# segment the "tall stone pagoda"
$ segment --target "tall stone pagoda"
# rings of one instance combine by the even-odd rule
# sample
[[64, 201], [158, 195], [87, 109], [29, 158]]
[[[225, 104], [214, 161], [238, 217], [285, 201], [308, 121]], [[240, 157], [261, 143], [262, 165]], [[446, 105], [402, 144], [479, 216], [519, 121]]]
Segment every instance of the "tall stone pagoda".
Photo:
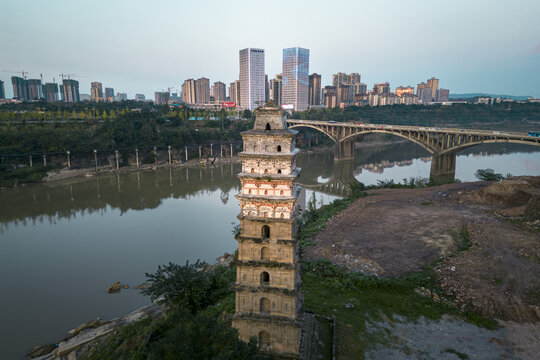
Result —
[[238, 242], [238, 254], [236, 288], [236, 310], [233, 320], [233, 326], [238, 329], [242, 340], [247, 341], [253, 336], [257, 338], [261, 350], [273, 353], [285, 358], [299, 358], [303, 316], [303, 302], [298, 245], [295, 236], [297, 229], [297, 219], [301, 212], [305, 198], [304, 191], [295, 183], [300, 171], [296, 166], [296, 156], [300, 150], [295, 148], [295, 139], [297, 131], [287, 129], [284, 112], [270, 103], [254, 111], [256, 118], [253, 130], [242, 133], [243, 141], [243, 151], [239, 154], [242, 159], [242, 171], [238, 176], [242, 185], [240, 194], [236, 196], [239, 201], [241, 211], [238, 217], [240, 221], [240, 231], [236, 238]]

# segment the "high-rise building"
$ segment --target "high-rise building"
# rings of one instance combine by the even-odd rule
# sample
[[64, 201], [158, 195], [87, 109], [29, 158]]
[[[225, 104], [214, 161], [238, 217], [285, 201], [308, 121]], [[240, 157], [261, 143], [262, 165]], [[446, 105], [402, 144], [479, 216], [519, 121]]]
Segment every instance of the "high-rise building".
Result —
[[145, 100], [145, 95], [143, 94], [135, 94], [135, 101], [145, 101], [146, 99]]
[[29, 92], [28, 81], [25, 79], [20, 77], [14, 76], [11, 77], [13, 88], [13, 97], [14, 99], [18, 99], [23, 101], [27, 101], [31, 98], [29, 96]]
[[282, 104], [287, 105], [293, 105], [293, 109], [296, 111], [304, 111], [308, 109], [309, 89], [309, 51], [310, 50], [298, 47], [289, 48], [283, 49], [282, 96]]
[[155, 103], [156, 105], [167, 104], [170, 98], [170, 93], [168, 92], [156, 92], [154, 93], [155, 97]]
[[265, 104], [269, 99], [269, 85], [268, 76], [269, 75], [265, 74]]
[[439, 81], [440, 80], [433, 77], [427, 80], [427, 88], [428, 86], [431, 90], [431, 96], [434, 101], [436, 98], [436, 93], [439, 85]]
[[374, 93], [381, 94], [390, 93], [390, 84], [387, 82], [383, 83], [374, 84], [373, 91]]
[[275, 79], [270, 80], [269, 85], [269, 100], [271, 100], [276, 104], [274, 105], [281, 106], [282, 104], [282, 74], [275, 75]]
[[196, 81], [193, 79], [186, 79], [182, 85], [182, 99], [184, 103], [189, 104], [195, 104], [196, 102], [196, 89], [195, 85]]
[[229, 88], [229, 101], [231, 102], [235, 102], [238, 108], [239, 105], [239, 95], [240, 91], [239, 84], [239, 80], [237, 80], [235, 81], [230, 83]]
[[96, 102], [101, 101], [103, 101], [103, 94], [102, 83], [98, 82], [92, 82], [91, 85], [91, 100]]
[[5, 88], [4, 81], [0, 80], [0, 99], [5, 99], [6, 95], [5, 94]]
[[419, 84], [417, 90], [417, 95], [418, 99], [421, 104], [425, 104], [429, 103], [433, 101], [431, 88], [427, 86], [419, 86], [422, 84]]
[[238, 330], [240, 339], [248, 342], [251, 337], [257, 338], [261, 352], [277, 354], [279, 358], [300, 359], [300, 347], [304, 317], [303, 306], [302, 283], [298, 241], [295, 235], [297, 230], [297, 221], [300, 216], [305, 194], [295, 181], [301, 171], [296, 166], [296, 157], [299, 151], [295, 147], [295, 138], [298, 131], [288, 129], [283, 111], [276, 107], [264, 106], [254, 111], [256, 117], [253, 130], [242, 132], [243, 151], [239, 154], [242, 160], [242, 171], [238, 176], [241, 182], [241, 190], [237, 197], [240, 207], [240, 232], [235, 237], [238, 242], [237, 276], [235, 286], [236, 295], [235, 308], [232, 324]]
[[331, 86], [325, 86], [323, 92], [323, 94], [324, 104], [326, 108], [331, 108], [335, 107], [339, 105], [337, 97], [337, 87]]
[[449, 100], [449, 89], [438, 89], [436, 93], [436, 101], [439, 102], [448, 102]]
[[210, 86], [209, 79], [204, 77], [200, 77], [202, 78], [197, 79], [195, 83], [196, 92], [195, 100], [196, 98], [196, 104], [209, 104], [210, 102]]
[[317, 74], [318, 73], [314, 73], [310, 75], [309, 76], [309, 93], [308, 104], [311, 105], [320, 105], [321, 95], [320, 97], [321, 91], [321, 75]]
[[358, 94], [366, 94], [367, 92], [367, 85], [363, 83], [359, 82], [352, 84], [353, 88], [353, 92], [355, 95]]
[[117, 100], [120, 101], [126, 101], [128, 99], [127, 94], [128, 93], [117, 93]]
[[105, 100], [109, 102], [114, 102], [114, 89], [112, 88], [105, 88]]
[[265, 98], [265, 58], [264, 49], [247, 48], [239, 51], [240, 83], [240, 106], [246, 109], [253, 110], [264, 102]]
[[44, 85], [45, 89], [44, 94], [47, 102], [54, 102], [59, 101], [59, 91], [58, 84], [54, 83], [47, 83]]
[[361, 83], [361, 75], [358, 73], [351, 73], [349, 76], [349, 83], [352, 85], [359, 83]]
[[405, 94], [410, 94], [414, 95], [414, 87], [410, 86], [404, 87], [405, 86], [400, 86], [396, 88], [394, 93], [398, 96], [402, 96]]
[[218, 81], [213, 84], [213, 90], [214, 104], [220, 104], [225, 101], [226, 101], [226, 86], [224, 82]]
[[333, 74], [332, 77], [332, 86], [337, 88], [339, 85], [344, 84], [348, 84], [350, 83], [349, 76], [345, 73], [338, 72], [337, 74]]
[[75, 80], [69, 79], [63, 79], [63, 89], [64, 101], [67, 102], [73, 103], [74, 102], [78, 102], [80, 101], [79, 90], [79, 82]]
[[30, 101], [39, 100], [43, 98], [44, 97], [43, 92], [43, 88], [40, 79], [29, 79], [27, 80], [28, 84], [28, 89], [29, 99]]

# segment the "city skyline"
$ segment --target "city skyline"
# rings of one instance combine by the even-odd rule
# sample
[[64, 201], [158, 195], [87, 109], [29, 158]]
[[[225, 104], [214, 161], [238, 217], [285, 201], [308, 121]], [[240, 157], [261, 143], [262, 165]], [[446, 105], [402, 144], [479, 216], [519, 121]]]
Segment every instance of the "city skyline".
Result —
[[[389, 82], [393, 87], [412, 85], [433, 75], [445, 80], [445, 86], [456, 93], [482, 92], [500, 94], [540, 96], [540, 72], [536, 69], [540, 59], [540, 22], [540, 2], [522, 0], [509, 4], [495, 1], [456, 2], [436, 5], [425, 1], [404, 3], [389, 0], [383, 7], [377, 4], [337, 1], [333, 6], [347, 10], [333, 13], [322, 11], [324, 3], [319, 1], [260, 4], [243, 1], [178, 4], [174, 2], [162, 1], [151, 3], [118, 1], [113, 4], [99, 0], [91, 3], [76, 3], [60, 0], [50, 3], [7, 2], [3, 1], [0, 61], [0, 70], [29, 71], [28, 78], [37, 79], [43, 74], [44, 82], [60, 82], [59, 73], [75, 73], [82, 93], [90, 93], [90, 82], [97, 81], [129, 94], [142, 93], [151, 99], [153, 92], [172, 87], [178, 90], [185, 79], [204, 77], [229, 84], [237, 79], [237, 51], [247, 47], [264, 48], [266, 72], [270, 79], [281, 72], [281, 49], [298, 46], [310, 49], [310, 70], [322, 75], [322, 86], [330, 85], [331, 75], [338, 72], [360, 72], [366, 84]], [[237, 23], [227, 24], [227, 41], [199, 41], [219, 31], [217, 24], [232, 16], [244, 19]], [[292, 27], [279, 14], [285, 4], [295, 12], [304, 13]], [[201, 36], [185, 37], [185, 30], [202, 21], [208, 26], [201, 26]], [[110, 28], [95, 28], [91, 18], [102, 17], [102, 22], [113, 24], [114, 33], [110, 34]], [[339, 21], [342, 27], [330, 34], [326, 25]], [[0, 79], [9, 85], [12, 74], [0, 72]], [[12, 97], [12, 88], [6, 85], [6, 97]], [[205, 13], [204, 21], [196, 14]], [[404, 36], [402, 26], [409, 28]], [[62, 20], [49, 20], [60, 15]], [[373, 26], [382, 21], [386, 26]], [[156, 36], [157, 29], [163, 36]]]

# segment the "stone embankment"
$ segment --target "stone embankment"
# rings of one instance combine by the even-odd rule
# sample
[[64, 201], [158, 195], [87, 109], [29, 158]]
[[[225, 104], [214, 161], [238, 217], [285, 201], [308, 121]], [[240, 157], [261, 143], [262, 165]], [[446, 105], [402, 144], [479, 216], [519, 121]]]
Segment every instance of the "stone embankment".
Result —
[[83, 176], [89, 177], [98, 175], [116, 173], [128, 173], [140, 171], [149, 171], [158, 169], [179, 168], [209, 166], [220, 164], [240, 163], [240, 159], [237, 155], [231, 158], [223, 158], [219, 157], [211, 158], [199, 158], [190, 160], [186, 162], [179, 162], [155, 164], [149, 164], [138, 166], [125, 166], [118, 169], [110, 166], [97, 167], [97, 172], [95, 168], [73, 169], [69, 169], [65, 168], [60, 170], [56, 170], [50, 171], [43, 181], [52, 181], [76, 177]]

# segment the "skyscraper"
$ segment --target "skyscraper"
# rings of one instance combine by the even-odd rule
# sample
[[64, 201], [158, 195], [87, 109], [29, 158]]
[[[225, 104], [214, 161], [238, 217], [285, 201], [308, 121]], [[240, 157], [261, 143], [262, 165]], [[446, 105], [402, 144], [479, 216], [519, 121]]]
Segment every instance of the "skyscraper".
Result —
[[226, 86], [224, 82], [218, 81], [219, 82], [215, 82], [213, 86], [213, 90], [214, 104], [220, 104], [226, 100]]
[[310, 75], [309, 76], [309, 95], [308, 104], [311, 105], [320, 105], [321, 95], [320, 97], [321, 91], [321, 75], [317, 74], [318, 73], [314, 73]]
[[69, 79], [63, 79], [63, 89], [64, 101], [72, 103], [73, 102], [78, 102], [80, 101], [79, 90], [79, 82], [75, 80]]
[[103, 94], [102, 83], [98, 82], [92, 82], [91, 85], [91, 100], [96, 102], [104, 100], [103, 99]]
[[196, 94], [195, 98], [196, 102], [196, 104], [209, 104], [210, 102], [210, 86], [209, 79], [204, 77], [200, 77], [202, 78], [197, 79], [195, 83]]
[[44, 85], [45, 89], [44, 94], [47, 102], [55, 102], [59, 100], [59, 93], [58, 84], [54, 83], [47, 83]]
[[29, 93], [28, 82], [27, 80], [20, 77], [14, 76], [11, 77], [13, 88], [13, 98], [22, 100], [23, 101], [28, 101], [29, 99]]
[[240, 107], [240, 82], [241, 81], [237, 80], [231, 83], [230, 82], [229, 91], [229, 101], [234, 102], [236, 103], [236, 107]]
[[373, 91], [375, 93], [379, 94], [390, 93], [390, 84], [387, 82], [383, 83], [374, 84]]
[[117, 93], [117, 100], [120, 101], [126, 101], [127, 99], [127, 94], [125, 93]]
[[440, 88], [442, 89], [438, 89], [436, 93], [436, 99], [434, 99], [438, 102], [448, 102], [449, 100], [449, 91], [448, 89], [444, 89]]
[[298, 47], [289, 48], [283, 49], [283, 70], [282, 74], [283, 78], [282, 83], [282, 103], [285, 105], [293, 105], [293, 109], [296, 111], [304, 111], [308, 109], [309, 73], [309, 51], [310, 50]]
[[435, 100], [436, 98], [436, 93], [438, 89], [439, 84], [439, 80], [433, 77], [427, 80], [427, 88], [428, 86], [431, 90], [431, 94], [432, 100]]
[[114, 89], [112, 88], [105, 88], [105, 101], [112, 102], [114, 101]]
[[39, 100], [43, 98], [44, 97], [43, 92], [42, 84], [40, 79], [29, 79], [27, 80], [28, 86], [28, 92], [29, 98], [27, 99], [31, 101], [35, 100]]
[[264, 102], [265, 98], [265, 66], [264, 49], [247, 48], [239, 51], [240, 79], [240, 106], [246, 109], [253, 110]]
[[182, 85], [182, 99], [184, 103], [189, 104], [195, 104], [196, 102], [196, 95], [195, 80], [193, 79], [186, 79]]
[[167, 104], [170, 98], [170, 93], [168, 92], [156, 92], [154, 93], [155, 97], [155, 103], [156, 105]]
[[282, 102], [282, 74], [275, 75], [275, 79], [270, 80], [269, 85], [269, 100], [272, 100], [277, 106], [281, 106]]
[[0, 80], [0, 99], [5, 99], [5, 90], [4, 81]]
[[145, 100], [145, 95], [143, 94], [135, 94], [135, 100], [138, 101], [145, 101], [146, 99]]

